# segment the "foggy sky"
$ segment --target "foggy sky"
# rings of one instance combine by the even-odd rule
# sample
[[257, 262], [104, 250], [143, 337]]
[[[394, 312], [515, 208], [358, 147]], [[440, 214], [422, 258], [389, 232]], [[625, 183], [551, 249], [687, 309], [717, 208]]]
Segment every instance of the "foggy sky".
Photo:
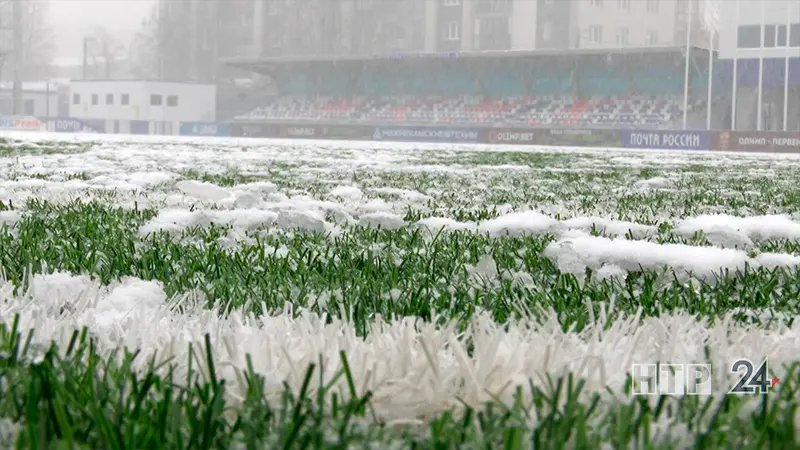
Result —
[[53, 27], [55, 32], [55, 58], [79, 58], [82, 53], [82, 41], [84, 36], [91, 33], [99, 27], [105, 28], [127, 45], [154, 4], [156, 0], [50, 0], [50, 23]]

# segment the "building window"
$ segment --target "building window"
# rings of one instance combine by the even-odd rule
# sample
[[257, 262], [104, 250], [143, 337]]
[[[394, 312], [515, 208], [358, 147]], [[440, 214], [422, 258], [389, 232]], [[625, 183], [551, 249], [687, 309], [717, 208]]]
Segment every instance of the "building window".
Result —
[[658, 13], [659, 7], [659, 0], [647, 0], [646, 4], [646, 8], [647, 12], [652, 13]]
[[80, 94], [76, 93], [74, 93], [72, 97], [72, 101], [73, 105], [79, 105], [81, 101], [81, 99]]
[[742, 49], [755, 48], [759, 48], [761, 44], [760, 38], [761, 40], [760, 25], [747, 25], [738, 27], [737, 47]]
[[246, 27], [251, 27], [253, 24], [253, 16], [251, 12], [245, 11], [239, 15], [239, 22], [241, 26]]
[[629, 38], [629, 30], [626, 28], [621, 28], [617, 31], [616, 42], [617, 40], [617, 45], [624, 46], [628, 44]]
[[798, 24], [792, 24], [790, 28], [790, 38], [789, 36], [790, 43], [790, 47], [800, 47], [800, 23]]
[[602, 0], [591, 0], [591, 6], [598, 7], [602, 7]]
[[602, 33], [602, 26], [593, 26], [589, 28], [589, 40], [592, 42], [597, 43], [601, 43], [603, 38]]
[[112, 94], [107, 94], [106, 97], [106, 104], [109, 105], [113, 105], [114, 103], [114, 95]]
[[30, 116], [34, 116], [35, 114], [35, 104], [34, 100], [30, 99], [32, 100], [25, 100], [24, 105], [24, 114]]
[[280, 3], [277, 1], [267, 1], [268, 13], [269, 16], [275, 16], [279, 15], [279, 9]]
[[785, 25], [780, 25], [777, 29], [777, 47], [786, 47], [787, 45], [787, 26]]
[[451, 41], [460, 40], [460, 25], [456, 22], [449, 23], [447, 28], [446, 39]]
[[121, 102], [120, 100], [121, 105], [129, 105], [129, 94], [122, 94], [121, 97]]
[[764, 47], [768, 48], [772, 48], [776, 47], [776, 25], [765, 25], [764, 30]]
[[651, 46], [658, 45], [658, 35], [656, 31], [647, 31], [646, 36], [646, 45]]
[[176, 95], [169, 95], [167, 98], [167, 106], [172, 107], [177, 107], [178, 105], [178, 96]]
[[162, 95], [152, 94], [150, 97], [150, 105], [153, 106], [161, 106], [162, 104]]
[[445, 0], [444, 4], [446, 5], [444, 6], [456, 6], [460, 5], [460, 0]]
[[626, 10], [630, 9], [630, 0], [618, 0], [618, 6], [620, 9], [624, 9]]
[[91, 99], [92, 106], [93, 105], [97, 105], [99, 102], [99, 98], [98, 94], [92, 94]]
[[549, 42], [552, 38], [552, 22], [548, 21], [542, 24], [542, 38], [545, 42]]

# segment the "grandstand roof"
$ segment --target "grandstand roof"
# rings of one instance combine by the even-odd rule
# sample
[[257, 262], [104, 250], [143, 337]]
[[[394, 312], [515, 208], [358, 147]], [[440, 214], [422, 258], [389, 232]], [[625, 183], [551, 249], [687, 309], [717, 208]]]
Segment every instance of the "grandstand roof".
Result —
[[236, 68], [257, 72], [268, 71], [276, 66], [296, 64], [324, 64], [337, 63], [400, 60], [445, 60], [490, 58], [515, 58], [539, 56], [544, 57], [555, 57], [616, 54], [635, 54], [648, 53], [652, 54], [682, 52], [685, 47], [671, 46], [657, 46], [655, 47], [640, 47], [565, 50], [561, 49], [533, 50], [527, 50], [460, 52], [402, 53], [371, 55], [345, 55], [341, 56], [321, 55], [306, 55], [271, 57], [241, 58], [226, 58], [220, 59], [223, 63]]

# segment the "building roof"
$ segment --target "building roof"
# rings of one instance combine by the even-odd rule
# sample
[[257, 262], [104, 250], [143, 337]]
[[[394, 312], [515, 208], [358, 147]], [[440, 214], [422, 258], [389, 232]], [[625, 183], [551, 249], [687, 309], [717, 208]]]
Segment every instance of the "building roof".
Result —
[[685, 48], [676, 46], [650, 46], [642, 47], [583, 49], [566, 50], [562, 49], [490, 51], [462, 52], [402, 53], [371, 55], [346, 55], [342, 56], [322, 55], [306, 55], [271, 57], [237, 58], [222, 58], [221, 62], [233, 67], [246, 70], [257, 71], [269, 70], [277, 66], [299, 64], [361, 63], [375, 61], [408, 60], [447, 60], [470, 59], [487, 59], [500, 58], [507, 59], [527, 57], [559, 57], [620, 54], [636, 54], [647, 53], [652, 54], [682, 52]]
[[[68, 84], [68, 80], [60, 79], [50, 79], [52, 80], [36, 81], [24, 81], [21, 87], [24, 92], [45, 92], [49, 91], [54, 92], [61, 86]], [[7, 81], [0, 81], [0, 91], [12, 91], [14, 87], [13, 82]]]
[[[75, 67], [82, 67], [84, 62], [83, 58], [77, 57], [56, 57], [51, 60], [50, 65], [54, 67], [64, 68]], [[96, 63], [99, 64], [104, 64], [106, 59], [104, 56], [98, 56], [92, 56], [87, 58], [87, 64], [92, 65]], [[130, 59], [124, 55], [114, 55], [112, 59], [117, 63], [127, 62]]]
[[133, 78], [117, 79], [104, 79], [98, 78], [96, 79], [77, 79], [69, 81], [73, 84], [82, 83], [110, 83], [114, 82], [119, 83], [149, 83], [172, 84], [186, 84], [200, 86], [215, 86], [217, 85], [206, 83], [198, 83], [183, 81], [168, 80], [148, 79]]

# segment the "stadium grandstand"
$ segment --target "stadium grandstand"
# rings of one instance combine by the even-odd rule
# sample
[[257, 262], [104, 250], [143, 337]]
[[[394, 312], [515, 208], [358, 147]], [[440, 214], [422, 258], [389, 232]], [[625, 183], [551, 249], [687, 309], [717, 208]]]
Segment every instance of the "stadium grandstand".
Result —
[[685, 49], [671, 48], [582, 51], [497, 52], [389, 55], [370, 58], [267, 59], [228, 61], [230, 65], [269, 76], [277, 88], [277, 92], [257, 108], [235, 117], [237, 122], [324, 122], [475, 125], [498, 124], [540, 127], [653, 128], [670, 129], [681, 128], [685, 103], [691, 127], [705, 128], [705, 104], [707, 97], [708, 69], [707, 52], [692, 52], [687, 101], [684, 102]]

